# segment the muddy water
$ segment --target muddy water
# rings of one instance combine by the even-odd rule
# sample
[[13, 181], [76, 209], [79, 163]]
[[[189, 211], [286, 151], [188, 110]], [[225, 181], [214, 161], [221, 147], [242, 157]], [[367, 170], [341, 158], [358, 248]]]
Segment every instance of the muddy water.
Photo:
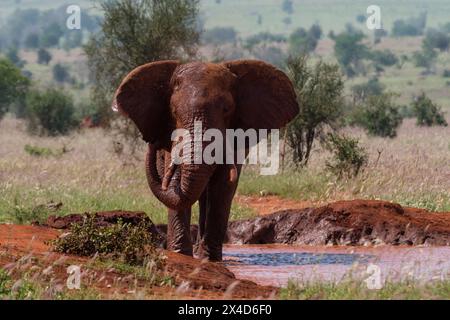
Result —
[[332, 281], [337, 282], [347, 278], [367, 279], [371, 274], [380, 278], [381, 283], [387, 280], [398, 281], [404, 279], [413, 279], [421, 281], [428, 281], [434, 279], [444, 279], [450, 275], [450, 247], [414, 247], [388, 246], [366, 247], [320, 247], [273, 245], [252, 245], [242, 246], [226, 245], [224, 252], [224, 261], [226, 265], [238, 278], [251, 280], [262, 285], [285, 286], [289, 279], [300, 282], [313, 281]]

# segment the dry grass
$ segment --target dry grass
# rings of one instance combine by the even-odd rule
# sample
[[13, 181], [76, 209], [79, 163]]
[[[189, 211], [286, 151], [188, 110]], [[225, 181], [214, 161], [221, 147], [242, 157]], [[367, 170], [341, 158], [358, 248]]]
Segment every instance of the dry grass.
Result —
[[[144, 172], [143, 152], [138, 155], [138, 159], [125, 159], [113, 152], [112, 137], [99, 128], [75, 133], [68, 137], [52, 138], [31, 136], [27, 134], [21, 121], [6, 117], [0, 124], [0, 221], [27, 222], [44, 219], [53, 209], [46, 204], [63, 202], [58, 214], [119, 209], [145, 211], [156, 222], [166, 222], [166, 208], [153, 197], [148, 189]], [[348, 129], [348, 133], [361, 139], [363, 145], [369, 150], [370, 166], [356, 179], [338, 181], [324, 170], [324, 163], [328, 155], [319, 149], [313, 154], [310, 168], [295, 173], [290, 169], [276, 176], [259, 176], [250, 169], [246, 169], [240, 182], [239, 193], [249, 195], [265, 193], [277, 195], [288, 198], [326, 202], [335, 200], [360, 198], [393, 200], [402, 204], [440, 211], [450, 211], [450, 127], [417, 128], [413, 120], [406, 120], [395, 140], [368, 137], [359, 129]], [[26, 144], [58, 149], [64, 146], [70, 151], [60, 156], [37, 157], [30, 155], [23, 150]], [[251, 216], [255, 213], [247, 208], [233, 205], [233, 219]], [[378, 160], [378, 150], [382, 152]]]
[[362, 144], [369, 152], [369, 164], [363, 173], [355, 179], [345, 180], [337, 180], [325, 171], [325, 161], [329, 155], [318, 147], [313, 154], [309, 166], [306, 170], [294, 172], [290, 168], [283, 174], [271, 177], [263, 177], [247, 171], [242, 179], [239, 191], [243, 194], [259, 194], [270, 193], [285, 197], [302, 200], [310, 200], [320, 202], [329, 202], [337, 200], [362, 198], [391, 200], [409, 206], [419, 207], [437, 211], [450, 211], [450, 127], [443, 127], [421, 128], [416, 126], [414, 120], [405, 120], [395, 139], [388, 139], [369, 137], [360, 129], [352, 128], [345, 129], [347, 134], [360, 138]]
[[[113, 138], [101, 129], [93, 129], [76, 133], [66, 137], [52, 138], [31, 136], [27, 134], [23, 122], [10, 118], [5, 118], [0, 123], [0, 222], [27, 222], [44, 219], [48, 214], [53, 213], [46, 205], [52, 202], [64, 204], [57, 214], [121, 209], [141, 211], [145, 211], [155, 223], [166, 222], [166, 209], [151, 193], [147, 185], [144, 168], [144, 150], [138, 155], [138, 159], [125, 159], [113, 152]], [[58, 157], [38, 157], [29, 155], [23, 148], [27, 145], [59, 149], [65, 146], [70, 151]], [[254, 215], [251, 210], [235, 205], [232, 209], [233, 214], [232, 219]]]

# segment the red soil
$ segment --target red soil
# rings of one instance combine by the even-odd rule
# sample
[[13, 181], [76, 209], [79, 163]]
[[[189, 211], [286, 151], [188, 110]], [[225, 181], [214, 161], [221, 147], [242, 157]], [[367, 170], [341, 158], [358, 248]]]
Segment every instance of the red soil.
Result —
[[[103, 270], [92, 264], [89, 258], [64, 255], [52, 252], [48, 242], [58, 237], [62, 232], [47, 227], [14, 225], [0, 225], [0, 267], [13, 271], [13, 276], [19, 278], [25, 272], [40, 270], [41, 271], [51, 266], [52, 270], [52, 276], [58, 279], [60, 283], [64, 284], [68, 276], [66, 272], [68, 265], [80, 265], [85, 278], [90, 278], [89, 286], [101, 294], [102, 298], [119, 297], [135, 298], [131, 295], [130, 286], [145, 291], [144, 298], [158, 298], [217, 299], [228, 298], [251, 299], [273, 297], [277, 292], [277, 288], [271, 287], [259, 286], [250, 281], [236, 279], [233, 273], [220, 264], [204, 262], [172, 252], [163, 251], [167, 257], [166, 264], [167, 271], [175, 281], [175, 287], [162, 287], [154, 286], [149, 288], [143, 280], [137, 279], [113, 269]], [[185, 289], [181, 290], [181, 283]]]

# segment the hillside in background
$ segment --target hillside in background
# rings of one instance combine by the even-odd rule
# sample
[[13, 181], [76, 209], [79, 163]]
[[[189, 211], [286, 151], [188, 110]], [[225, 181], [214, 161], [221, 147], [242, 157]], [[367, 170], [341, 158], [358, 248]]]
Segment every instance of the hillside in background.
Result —
[[[327, 34], [330, 30], [342, 31], [347, 23], [357, 24], [356, 16], [366, 13], [367, 6], [374, 4], [373, 1], [337, 0], [293, 0], [293, 13], [289, 14], [282, 10], [282, 0], [201, 0], [203, 17], [206, 29], [222, 26], [232, 26], [243, 36], [266, 31], [277, 33], [288, 34], [298, 27], [307, 27], [314, 23], [318, 22]], [[386, 30], [391, 30], [393, 22], [398, 19], [405, 19], [419, 14], [426, 11], [428, 15], [428, 27], [436, 27], [449, 21], [448, 14], [450, 10], [450, 1], [440, 0], [380, 0], [375, 3], [381, 7], [383, 24]], [[0, 0], [0, 18], [4, 18], [14, 10], [18, 8], [24, 9], [29, 8], [49, 9], [64, 3], [66, 1], [40, 0]], [[95, 1], [89, 0], [80, 0], [76, 3], [86, 9], [95, 10]], [[290, 23], [286, 23], [286, 18], [290, 18]]]

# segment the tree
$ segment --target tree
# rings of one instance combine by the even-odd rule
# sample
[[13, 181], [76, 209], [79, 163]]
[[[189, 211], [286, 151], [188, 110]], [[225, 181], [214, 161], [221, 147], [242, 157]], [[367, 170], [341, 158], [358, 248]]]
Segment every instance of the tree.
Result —
[[365, 37], [363, 33], [355, 30], [348, 26], [346, 31], [341, 33], [334, 37], [335, 43], [334, 49], [335, 55], [340, 65], [348, 77], [352, 77], [360, 73], [363, 69], [362, 60], [368, 56], [368, 49], [366, 45], [361, 42]]
[[25, 62], [19, 57], [18, 50], [16, 47], [10, 47], [6, 53], [6, 57], [19, 68], [21, 68], [24, 66]]
[[35, 49], [39, 47], [39, 35], [36, 33], [30, 33], [27, 37], [25, 41], [25, 46], [26, 48]]
[[380, 83], [378, 78], [372, 78], [367, 82], [362, 84], [356, 85], [352, 87], [352, 92], [354, 96], [355, 101], [364, 101], [367, 97], [372, 96], [381, 95], [386, 87], [384, 85]]
[[53, 77], [56, 82], [62, 83], [66, 82], [70, 80], [70, 75], [66, 67], [65, 67], [58, 63], [59, 64], [54, 65], [53, 70], [52, 68]]
[[417, 119], [417, 126], [431, 126], [435, 125], [442, 126], [447, 126], [448, 124], [441, 109], [428, 97], [423, 93], [415, 98], [412, 106], [413, 114]]
[[22, 75], [20, 69], [18, 68], [10, 61], [6, 59], [0, 59], [0, 120], [7, 111], [10, 105], [18, 99], [26, 95], [30, 83], [29, 79]]
[[50, 52], [43, 48], [40, 48], [37, 53], [38, 57], [38, 61], [36, 61], [40, 64], [43, 64], [48, 65], [52, 58], [52, 56], [50, 53]]
[[303, 166], [307, 165], [315, 139], [322, 134], [326, 127], [337, 128], [338, 118], [342, 115], [343, 107], [343, 95], [344, 83], [338, 65], [330, 64], [319, 62], [313, 67], [308, 67], [308, 59], [306, 56], [290, 57], [287, 63], [288, 73], [296, 91], [300, 109], [298, 116], [288, 125], [286, 135], [287, 143], [293, 150], [294, 162], [299, 166]]
[[425, 72], [430, 74], [432, 70], [436, 61], [438, 54], [435, 49], [428, 47], [430, 46], [423, 45], [422, 51], [418, 51], [413, 54], [413, 59], [416, 67], [420, 67], [425, 68]]
[[423, 12], [417, 17], [413, 17], [406, 20], [398, 20], [394, 21], [393, 29], [392, 30], [392, 35], [396, 37], [409, 36], [417, 36], [422, 35], [424, 30], [426, 26], [427, 18], [427, 12]]
[[236, 42], [237, 37], [237, 33], [235, 29], [232, 27], [215, 27], [215, 28], [205, 31], [203, 35], [203, 41], [206, 43], [211, 43], [217, 45], [227, 43], [232, 43]]
[[442, 52], [448, 50], [450, 45], [450, 36], [448, 35], [444, 32], [434, 29], [430, 29], [429, 31], [428, 29], [426, 36], [423, 41], [423, 47], [425, 47], [431, 49], [438, 49]]
[[293, 14], [294, 11], [293, 4], [292, 0], [284, 0], [282, 4], [282, 9], [285, 13], [289, 14]]
[[[125, 0], [107, 1], [101, 1], [101, 8], [104, 14], [104, 18], [101, 24], [101, 32], [91, 38], [89, 42], [85, 47], [85, 51], [88, 57], [88, 63], [93, 81], [93, 89], [91, 98], [101, 111], [102, 122], [105, 123], [112, 115], [110, 107], [113, 94], [125, 75], [138, 66], [152, 61], [168, 59], [181, 59], [195, 56], [199, 37], [199, 31], [197, 27], [198, 7], [198, 0]], [[134, 130], [131, 134], [126, 136], [137, 142], [138, 131]]]
[[27, 109], [28, 127], [31, 132], [36, 132], [42, 134], [47, 134], [53, 136], [67, 133], [76, 125], [75, 116], [75, 110], [72, 97], [57, 89], [49, 89], [45, 91], [34, 91], [29, 94], [27, 98]]
[[45, 28], [42, 34], [41, 39], [41, 45], [44, 47], [53, 47], [58, 45], [60, 39], [64, 34], [63, 30], [59, 24], [55, 22], [46, 27]]
[[369, 54], [368, 58], [372, 60], [374, 66], [377, 73], [384, 71], [384, 67], [387, 67], [395, 65], [399, 62], [399, 60], [395, 54], [386, 48], [385, 50], [375, 50], [369, 53]]
[[322, 30], [319, 25], [315, 24], [307, 31], [303, 28], [299, 28], [293, 31], [289, 38], [289, 42], [290, 50], [291, 54], [297, 55], [314, 51], [317, 47], [318, 41], [322, 35]]

